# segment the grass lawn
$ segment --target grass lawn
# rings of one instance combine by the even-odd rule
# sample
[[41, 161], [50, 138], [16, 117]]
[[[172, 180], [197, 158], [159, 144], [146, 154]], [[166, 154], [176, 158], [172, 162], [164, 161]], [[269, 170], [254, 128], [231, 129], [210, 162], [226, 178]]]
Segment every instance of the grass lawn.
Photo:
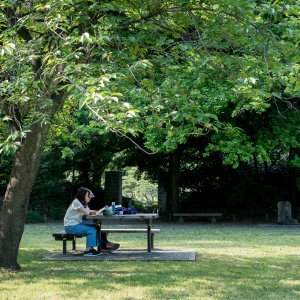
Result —
[[[169, 224], [163, 223], [157, 224], [161, 231], [155, 238], [155, 245], [160, 249], [195, 248], [198, 259], [194, 262], [125, 262], [108, 261], [88, 262], [73, 262], [43, 261], [42, 257], [49, 252], [61, 251], [62, 242], [55, 241], [52, 237], [52, 232], [63, 229], [62, 224], [49, 223], [40, 225], [26, 225], [19, 253], [19, 261], [23, 270], [19, 272], [9, 272], [5, 270], [0, 270], [0, 299], [136, 299], [296, 299], [300, 299], [300, 227], [282, 227], [274, 225], [252, 225], [180, 223]], [[146, 235], [132, 234], [115, 234], [110, 236], [110, 240], [120, 242], [123, 248], [146, 248]], [[85, 239], [81, 239], [78, 248], [83, 250]]]

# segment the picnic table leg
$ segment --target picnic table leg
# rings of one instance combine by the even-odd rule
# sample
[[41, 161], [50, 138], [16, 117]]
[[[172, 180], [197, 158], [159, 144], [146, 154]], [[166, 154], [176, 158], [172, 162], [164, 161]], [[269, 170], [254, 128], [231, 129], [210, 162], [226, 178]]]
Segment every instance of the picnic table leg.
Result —
[[[99, 244], [101, 245], [101, 232], [102, 222], [100, 222], [95, 225], [97, 225], [98, 239]], [[98, 249], [97, 249], [99, 253], [101, 250], [101, 246], [98, 245]]]
[[63, 254], [66, 254], [67, 252], [67, 240], [65, 239], [63, 239]]
[[154, 233], [151, 233], [151, 248], [153, 251], [154, 247]]
[[149, 221], [147, 225], [147, 248], [148, 252], [151, 252], [152, 239], [151, 238], [151, 222]]

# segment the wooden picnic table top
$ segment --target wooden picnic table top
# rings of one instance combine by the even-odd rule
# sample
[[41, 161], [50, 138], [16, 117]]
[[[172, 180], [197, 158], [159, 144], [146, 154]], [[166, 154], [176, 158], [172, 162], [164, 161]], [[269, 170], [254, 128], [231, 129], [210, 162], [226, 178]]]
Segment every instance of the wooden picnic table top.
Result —
[[85, 219], [90, 220], [98, 220], [102, 221], [109, 220], [151, 220], [156, 219], [160, 216], [158, 214], [154, 213], [146, 213], [148, 214], [136, 213], [138, 214], [119, 215], [102, 215], [104, 214], [92, 215], [86, 216]]

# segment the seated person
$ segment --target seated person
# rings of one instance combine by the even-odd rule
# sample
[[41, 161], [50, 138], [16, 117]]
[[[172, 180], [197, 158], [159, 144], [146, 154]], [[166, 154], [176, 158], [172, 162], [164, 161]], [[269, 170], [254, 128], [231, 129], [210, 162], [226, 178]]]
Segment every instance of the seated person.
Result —
[[101, 251], [106, 250], [115, 250], [119, 248], [120, 244], [108, 242], [106, 234], [104, 233], [101, 234], [101, 242], [99, 242], [98, 237], [97, 228], [95, 224], [83, 223], [82, 219], [84, 215], [94, 215], [98, 212], [95, 210], [89, 210], [88, 204], [94, 196], [92, 192], [88, 188], [80, 187], [77, 192], [74, 199], [68, 209], [65, 215], [64, 220], [65, 233], [76, 234], [81, 234], [86, 236], [86, 249], [84, 252], [84, 256], [96, 256], [100, 254], [94, 247], [100, 247]]

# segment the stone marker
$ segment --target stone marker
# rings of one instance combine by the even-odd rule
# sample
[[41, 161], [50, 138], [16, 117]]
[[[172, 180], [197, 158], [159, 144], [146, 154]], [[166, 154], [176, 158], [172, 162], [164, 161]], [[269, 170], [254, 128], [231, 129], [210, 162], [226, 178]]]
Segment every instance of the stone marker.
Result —
[[280, 225], [293, 225], [298, 224], [297, 220], [293, 219], [292, 220], [291, 207], [291, 203], [288, 201], [279, 201], [277, 205], [278, 209], [278, 219], [277, 223]]

